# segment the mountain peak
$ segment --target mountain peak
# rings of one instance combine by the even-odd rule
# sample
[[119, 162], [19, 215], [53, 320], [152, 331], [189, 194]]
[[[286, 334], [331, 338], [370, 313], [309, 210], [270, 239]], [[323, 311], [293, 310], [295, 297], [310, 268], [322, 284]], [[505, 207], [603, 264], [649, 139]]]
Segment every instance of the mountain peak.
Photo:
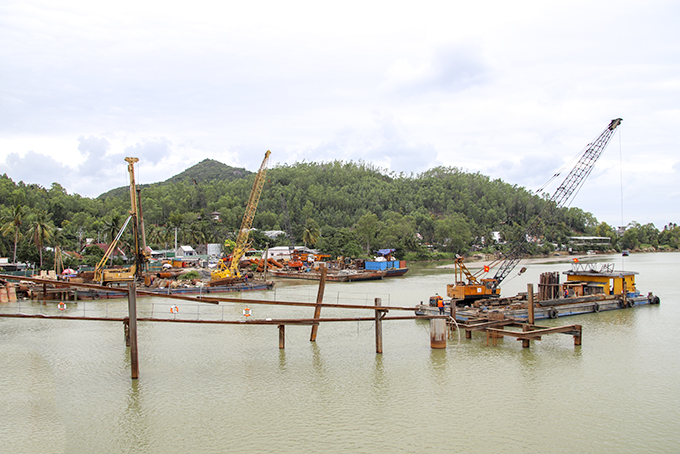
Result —
[[248, 176], [252, 173], [244, 168], [237, 168], [229, 166], [221, 162], [211, 159], [206, 158], [193, 166], [174, 176], [162, 183], [173, 183], [191, 179], [197, 183], [202, 183], [217, 180], [225, 180], [230, 181]]

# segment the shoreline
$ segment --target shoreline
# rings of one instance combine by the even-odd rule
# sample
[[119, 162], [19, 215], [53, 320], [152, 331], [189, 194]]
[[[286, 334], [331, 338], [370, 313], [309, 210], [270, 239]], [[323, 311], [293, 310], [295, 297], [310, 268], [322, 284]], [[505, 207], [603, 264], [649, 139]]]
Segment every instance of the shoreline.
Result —
[[[574, 259], [582, 260], [587, 258], [596, 257], [596, 255], [579, 254], [577, 255], [554, 256], [550, 257], [532, 257], [522, 258], [517, 265], [524, 264], [524, 265], [545, 263], [566, 262], [570, 262]], [[479, 269], [490, 265], [497, 261], [493, 260], [480, 260], [476, 261], [465, 261], [465, 264], [468, 269]], [[455, 264], [451, 263], [451, 264], [437, 266], [438, 269], [451, 269], [455, 268]], [[596, 254], [601, 255], [603, 254]]]

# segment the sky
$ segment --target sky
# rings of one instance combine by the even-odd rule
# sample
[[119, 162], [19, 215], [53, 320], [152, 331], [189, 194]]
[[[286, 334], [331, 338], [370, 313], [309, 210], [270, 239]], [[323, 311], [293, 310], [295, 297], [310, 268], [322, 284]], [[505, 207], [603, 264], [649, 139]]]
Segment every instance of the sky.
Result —
[[[270, 167], [304, 161], [365, 161], [390, 172], [416, 175], [436, 166], [452, 166], [536, 191], [602, 133], [613, 118], [624, 120], [572, 204], [613, 226], [654, 223], [659, 230], [669, 222], [680, 222], [680, 27], [680, 3], [673, 1], [438, 1], [248, 2], [119, 0], [115, 2], [0, 0], [0, 175], [50, 188], [56, 181], [69, 192], [91, 197], [129, 183], [124, 156], [138, 156], [137, 183], [160, 182], [207, 158], [256, 172], [267, 150], [271, 150]], [[546, 190], [551, 195], [563, 177]]]

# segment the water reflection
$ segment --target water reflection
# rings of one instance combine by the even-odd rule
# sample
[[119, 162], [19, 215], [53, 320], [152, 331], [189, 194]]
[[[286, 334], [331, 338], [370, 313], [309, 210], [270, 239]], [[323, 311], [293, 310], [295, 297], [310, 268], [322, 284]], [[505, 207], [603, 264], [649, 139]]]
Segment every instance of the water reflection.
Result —
[[118, 420], [117, 428], [120, 433], [118, 434], [119, 446], [122, 452], [134, 446], [134, 451], [143, 452], [147, 452], [152, 445], [150, 437], [149, 419], [142, 403], [143, 397], [142, 389], [144, 385], [138, 380], [131, 380], [126, 399], [126, 407]]
[[287, 366], [286, 353], [285, 349], [279, 349], [278, 356], [278, 370], [283, 373], [287, 372]]

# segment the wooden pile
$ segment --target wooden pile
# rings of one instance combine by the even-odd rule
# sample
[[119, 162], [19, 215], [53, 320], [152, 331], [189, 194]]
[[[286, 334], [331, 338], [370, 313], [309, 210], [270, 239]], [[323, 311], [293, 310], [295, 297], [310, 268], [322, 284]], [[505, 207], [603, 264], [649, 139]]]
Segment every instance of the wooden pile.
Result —
[[545, 272], [540, 275], [538, 287], [538, 301], [543, 301], [561, 298], [560, 291], [560, 283], [559, 272]]

